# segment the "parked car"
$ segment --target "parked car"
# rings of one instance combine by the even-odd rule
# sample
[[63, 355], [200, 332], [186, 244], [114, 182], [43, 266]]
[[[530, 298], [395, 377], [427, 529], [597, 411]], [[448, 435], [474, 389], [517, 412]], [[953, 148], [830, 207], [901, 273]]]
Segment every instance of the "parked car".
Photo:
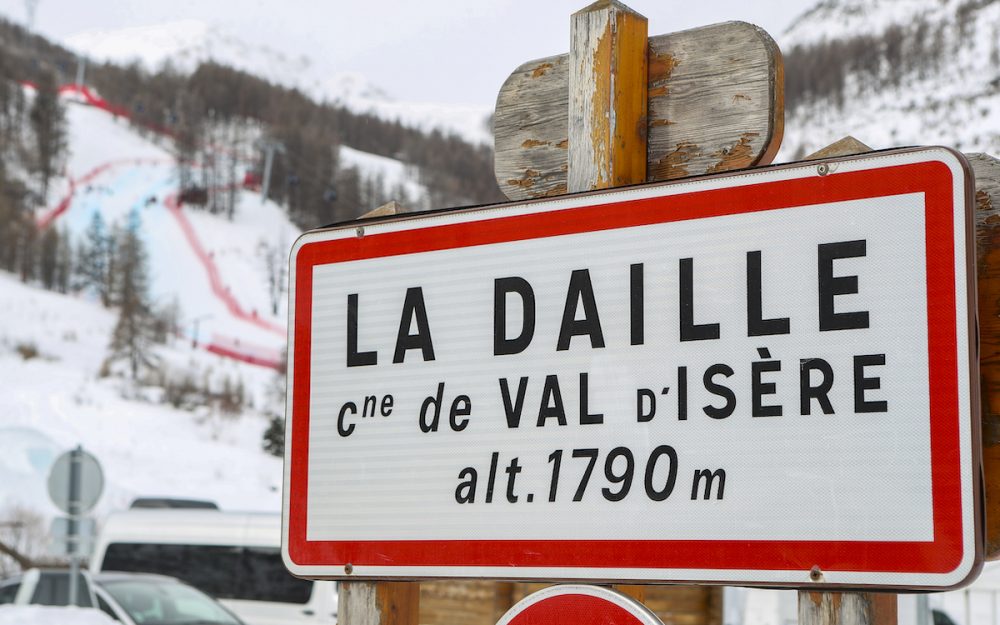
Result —
[[[92, 574], [82, 571], [79, 579], [77, 605], [98, 609], [124, 625], [178, 625], [194, 623], [201, 625], [243, 625], [242, 621], [218, 602], [200, 591], [174, 578], [161, 575], [126, 573], [108, 573]], [[0, 604], [62, 606], [69, 605], [69, 574], [67, 570], [45, 569], [31, 569], [21, 574], [0, 582]]]
[[110, 515], [105, 521], [97, 541], [90, 565], [92, 571], [124, 571], [158, 573], [178, 578], [216, 598], [250, 625], [332, 625], [336, 623], [337, 603], [336, 584], [332, 582], [315, 582], [294, 577], [286, 569], [281, 557], [281, 518], [279, 514], [232, 513], [214, 510], [184, 509], [135, 509]]

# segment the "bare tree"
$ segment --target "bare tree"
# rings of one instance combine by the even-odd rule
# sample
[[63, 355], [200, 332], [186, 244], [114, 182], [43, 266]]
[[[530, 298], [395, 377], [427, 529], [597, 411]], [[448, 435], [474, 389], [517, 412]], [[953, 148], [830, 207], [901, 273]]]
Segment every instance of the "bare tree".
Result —
[[279, 305], [285, 294], [286, 290], [287, 271], [286, 260], [288, 251], [287, 242], [283, 233], [277, 244], [272, 245], [262, 240], [258, 243], [258, 252], [263, 259], [268, 283], [268, 291], [271, 307], [271, 313], [276, 316], [279, 311]]
[[0, 578], [6, 577], [19, 571], [39, 565], [45, 557], [46, 532], [41, 514], [22, 505], [11, 505], [0, 511]]

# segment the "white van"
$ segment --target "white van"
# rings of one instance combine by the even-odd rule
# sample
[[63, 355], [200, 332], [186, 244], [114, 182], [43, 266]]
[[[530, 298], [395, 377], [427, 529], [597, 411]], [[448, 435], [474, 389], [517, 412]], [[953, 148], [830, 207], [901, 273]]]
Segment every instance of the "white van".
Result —
[[280, 551], [281, 519], [279, 514], [233, 513], [213, 510], [169, 509], [146, 510], [135, 509], [110, 515], [104, 523], [91, 560], [91, 571], [120, 571], [157, 573], [178, 578], [216, 598], [250, 625], [332, 625], [336, 623], [337, 595], [335, 583], [305, 581], [289, 574], [283, 564]]

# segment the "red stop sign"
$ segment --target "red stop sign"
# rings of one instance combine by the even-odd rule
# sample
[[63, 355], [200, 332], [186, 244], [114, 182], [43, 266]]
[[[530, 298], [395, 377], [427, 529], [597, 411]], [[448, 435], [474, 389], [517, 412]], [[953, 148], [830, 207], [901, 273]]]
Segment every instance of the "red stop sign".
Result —
[[562, 585], [544, 589], [530, 595], [515, 605], [499, 620], [497, 625], [663, 625], [656, 615], [635, 600], [621, 593], [607, 588], [582, 585]]

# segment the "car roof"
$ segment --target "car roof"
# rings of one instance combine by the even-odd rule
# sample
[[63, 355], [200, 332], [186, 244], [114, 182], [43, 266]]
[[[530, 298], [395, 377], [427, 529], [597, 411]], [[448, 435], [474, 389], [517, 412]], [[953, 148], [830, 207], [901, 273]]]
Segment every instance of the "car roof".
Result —
[[112, 583], [116, 582], [140, 580], [158, 583], [184, 583], [176, 578], [164, 575], [148, 573], [125, 572], [109, 571], [104, 571], [91, 574], [92, 579], [98, 584]]
[[[87, 575], [98, 584], [134, 580], [141, 580], [162, 583], [184, 583], [176, 578], [159, 574], [131, 572], [108, 571], [96, 573], [89, 573], [81, 570], [82, 574]], [[41, 574], [59, 573], [69, 575], [69, 569], [63, 568], [52, 568], [46, 567], [26, 570], [1, 580], [0, 584], [6, 585], [10, 583], [22, 581], [26, 574], [32, 571], [36, 571]]]
[[224, 545], [239, 545], [261, 547], [279, 547], [281, 543], [281, 515], [276, 513], [238, 513], [199, 509], [136, 509], [109, 515], [105, 521], [100, 543], [146, 543]]

